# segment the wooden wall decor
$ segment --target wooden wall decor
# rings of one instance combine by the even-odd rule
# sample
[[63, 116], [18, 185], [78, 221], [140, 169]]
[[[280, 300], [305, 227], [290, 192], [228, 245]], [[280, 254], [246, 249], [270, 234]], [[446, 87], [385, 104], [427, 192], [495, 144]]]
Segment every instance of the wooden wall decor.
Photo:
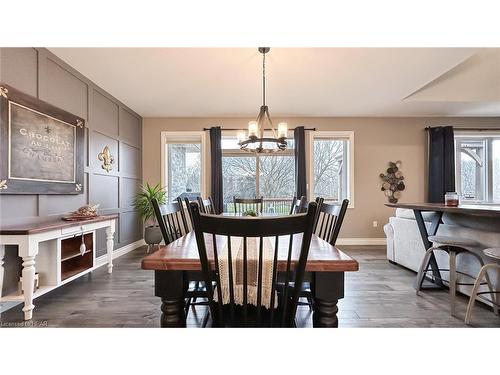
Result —
[[381, 180], [382, 184], [381, 189], [384, 193], [390, 203], [397, 203], [401, 196], [402, 192], [405, 188], [404, 177], [402, 171], [400, 170], [402, 162], [400, 160], [388, 163], [389, 167], [387, 168], [386, 173], [381, 173], [379, 176]]
[[83, 119], [31, 96], [25, 94], [7, 85], [0, 83], [0, 179], [1, 185], [0, 194], [83, 194], [84, 166], [84, 145], [85, 127]]

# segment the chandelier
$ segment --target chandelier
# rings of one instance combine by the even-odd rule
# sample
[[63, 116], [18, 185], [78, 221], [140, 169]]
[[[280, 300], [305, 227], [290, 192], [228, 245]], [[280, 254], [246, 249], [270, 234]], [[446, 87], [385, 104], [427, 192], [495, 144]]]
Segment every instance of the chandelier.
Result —
[[[248, 134], [243, 130], [238, 132], [237, 136], [240, 149], [245, 151], [257, 153], [272, 153], [286, 150], [287, 146], [286, 140], [287, 136], [288, 126], [286, 122], [279, 123], [277, 131], [275, 131], [266, 102], [266, 87], [265, 64], [266, 54], [270, 51], [270, 47], [261, 47], [257, 49], [263, 56], [262, 74], [263, 102], [256, 120], [248, 122]], [[272, 136], [265, 136], [264, 130], [271, 130]], [[265, 129], [266, 124], [270, 129]]]

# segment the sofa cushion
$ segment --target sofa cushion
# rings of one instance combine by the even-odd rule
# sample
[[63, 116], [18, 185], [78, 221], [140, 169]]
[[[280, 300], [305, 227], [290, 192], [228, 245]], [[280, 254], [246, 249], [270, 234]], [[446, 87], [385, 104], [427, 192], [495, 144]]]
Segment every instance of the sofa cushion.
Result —
[[[396, 217], [404, 218], [407, 219], [411, 219], [415, 220], [415, 216], [413, 211], [414, 210], [410, 209], [397, 208], [396, 211]], [[425, 222], [432, 222], [433, 218], [436, 216], [436, 212], [422, 212], [422, 216]]]

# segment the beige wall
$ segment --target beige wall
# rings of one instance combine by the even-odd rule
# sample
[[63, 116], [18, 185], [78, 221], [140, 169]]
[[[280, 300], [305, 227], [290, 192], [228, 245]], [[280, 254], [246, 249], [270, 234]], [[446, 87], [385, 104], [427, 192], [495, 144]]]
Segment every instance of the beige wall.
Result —
[[[384, 206], [386, 199], [380, 188], [379, 174], [385, 171], [388, 161], [401, 160], [407, 188], [403, 193], [401, 202], [424, 201], [426, 192], [426, 150], [427, 140], [424, 128], [428, 126], [449, 125], [460, 127], [500, 126], [500, 118], [320, 118], [312, 117], [308, 118], [286, 118], [290, 128], [297, 126], [314, 127], [318, 130], [353, 130], [355, 135], [354, 188], [355, 207], [348, 210], [340, 237], [346, 238], [384, 238], [383, 226], [394, 211]], [[160, 131], [187, 131], [200, 130], [205, 127], [218, 126], [225, 128], [245, 128], [249, 119], [221, 118], [146, 118], [143, 122], [143, 181], [153, 183], [160, 182]], [[378, 220], [378, 227], [374, 228], [371, 223]]]

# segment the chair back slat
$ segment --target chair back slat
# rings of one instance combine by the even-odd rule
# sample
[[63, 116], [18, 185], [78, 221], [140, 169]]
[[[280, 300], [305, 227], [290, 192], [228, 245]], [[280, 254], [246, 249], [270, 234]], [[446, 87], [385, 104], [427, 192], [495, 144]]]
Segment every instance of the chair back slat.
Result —
[[235, 315], [235, 305], [234, 286], [233, 282], [234, 280], [234, 276], [232, 260], [232, 253], [231, 236], [228, 236], [228, 269], [229, 283], [230, 305], [230, 322], [231, 326], [234, 325]]
[[304, 213], [307, 211], [307, 199], [305, 196], [301, 196], [298, 200], [295, 196], [293, 199], [291, 207], [289, 214], [293, 214]]
[[262, 214], [263, 210], [263, 197], [257, 198], [238, 198], [235, 196], [233, 196], [234, 209], [236, 214], [241, 214], [249, 210], [253, 210], [257, 213]]
[[[215, 326], [268, 326], [279, 325], [289, 327], [293, 326], [301, 283], [303, 279], [311, 238], [316, 216], [316, 202], [310, 203], [307, 213], [280, 217], [268, 217], [248, 218], [203, 214], [198, 203], [194, 202], [190, 205], [192, 213], [194, 228], [204, 279], [207, 289], [210, 312]], [[262, 288], [264, 283], [264, 261], [266, 257], [272, 265], [272, 271], [266, 264], [266, 272], [273, 272], [270, 286], [271, 294], [268, 300], [264, 301]], [[222, 304], [224, 296], [222, 292], [221, 277], [221, 267], [227, 268], [229, 287], [229, 304]], [[277, 287], [278, 275], [278, 268], [284, 273], [285, 287], [279, 299], [279, 308], [275, 308], [275, 292], [279, 292]], [[289, 240], [286, 255], [286, 267], [282, 267], [279, 254], [280, 236]], [[242, 293], [242, 306], [236, 305], [234, 287], [235, 283]], [[274, 249], [264, 247], [265, 238], [275, 238]], [[222, 244], [226, 244], [228, 253], [224, 261], [229, 264], [221, 264]], [[231, 248], [232, 238], [242, 239], [240, 249]], [[235, 259], [236, 269], [233, 268], [233, 257], [237, 255], [242, 248], [242, 259]], [[208, 241], [206, 234], [210, 234], [212, 241]], [[295, 262], [294, 254], [298, 255], [298, 262]], [[250, 285], [252, 289], [251, 300], [249, 292]], [[217, 293], [217, 301], [214, 300], [214, 293]], [[213, 282], [217, 291], [211, 287]]]
[[187, 226], [182, 226], [182, 214], [183, 210], [181, 201], [177, 199], [177, 202], [161, 205], [160, 205], [156, 199], [152, 199], [151, 204], [152, 204], [156, 219], [160, 228], [165, 244], [168, 244], [188, 233]]
[[334, 246], [339, 235], [349, 202], [349, 200], [345, 199], [340, 204], [328, 204], [324, 202], [323, 198], [317, 198], [316, 201], [319, 206], [314, 232], [321, 238]]
[[206, 199], [202, 199], [202, 197], [198, 196], [197, 199], [201, 212], [207, 214], [216, 214], [215, 211], [215, 207], [213, 201], [211, 197], [209, 197]]
[[220, 313], [222, 310], [223, 305], [222, 292], [222, 286], [220, 278], [220, 271], [218, 258], [218, 254], [216, 238], [215, 234], [212, 234], [213, 247], [214, 255], [215, 272], [216, 282], [218, 286], [217, 288], [218, 306], [219, 315], [219, 319], [221, 319]]

